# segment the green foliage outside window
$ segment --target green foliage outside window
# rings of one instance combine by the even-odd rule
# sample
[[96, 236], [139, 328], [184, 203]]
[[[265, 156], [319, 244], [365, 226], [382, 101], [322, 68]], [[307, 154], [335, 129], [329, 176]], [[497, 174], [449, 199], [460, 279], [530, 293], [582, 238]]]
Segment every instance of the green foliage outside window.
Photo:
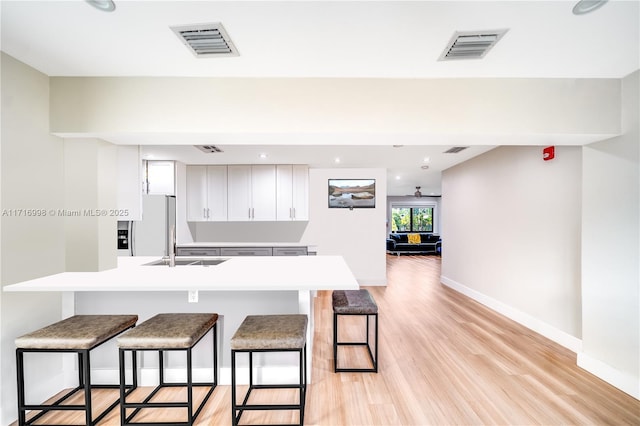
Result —
[[392, 232], [433, 232], [433, 207], [417, 207], [413, 208], [409, 207], [402, 207], [400, 208], [392, 208]]

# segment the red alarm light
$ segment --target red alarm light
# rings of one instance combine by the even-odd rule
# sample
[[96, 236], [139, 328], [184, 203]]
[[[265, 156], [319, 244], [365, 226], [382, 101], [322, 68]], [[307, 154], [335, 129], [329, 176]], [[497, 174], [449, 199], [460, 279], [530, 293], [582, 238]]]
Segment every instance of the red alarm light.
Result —
[[555, 148], [554, 146], [550, 146], [543, 149], [543, 160], [545, 161], [552, 160], [555, 156]]

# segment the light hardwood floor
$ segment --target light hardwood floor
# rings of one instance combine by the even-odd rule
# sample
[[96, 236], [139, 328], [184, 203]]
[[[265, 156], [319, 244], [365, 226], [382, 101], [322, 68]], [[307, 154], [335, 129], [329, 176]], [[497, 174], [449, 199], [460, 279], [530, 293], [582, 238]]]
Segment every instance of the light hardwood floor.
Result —
[[[511, 425], [593, 425], [640, 425], [640, 402], [618, 390], [576, 366], [575, 354], [440, 284], [440, 258], [433, 256], [387, 256], [388, 287], [368, 287], [379, 306], [380, 335], [379, 373], [333, 373], [331, 292], [320, 292], [316, 302], [313, 383], [308, 387], [305, 418], [306, 425], [473, 425], [488, 424]], [[230, 386], [219, 386], [198, 419], [197, 425], [230, 425]], [[261, 419], [273, 422], [297, 422], [297, 414], [272, 412]], [[355, 362], [365, 362], [364, 351], [344, 349], [338, 358]], [[361, 329], [355, 320], [343, 322], [341, 333], [355, 337]], [[99, 425], [119, 425], [119, 412], [116, 408]], [[284, 392], [271, 392], [265, 401], [293, 396]], [[61, 423], [68, 420], [63, 413], [56, 419]], [[162, 421], [170, 420], [170, 413], [162, 413]]]

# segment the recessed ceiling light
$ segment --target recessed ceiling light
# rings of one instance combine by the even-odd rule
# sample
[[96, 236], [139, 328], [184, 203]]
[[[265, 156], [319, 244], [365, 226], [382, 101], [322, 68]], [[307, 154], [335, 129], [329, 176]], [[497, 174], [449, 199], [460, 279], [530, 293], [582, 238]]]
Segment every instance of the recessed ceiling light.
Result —
[[430, 162], [430, 157], [424, 157], [423, 162], [426, 163]]
[[265, 159], [269, 156], [265, 153], [261, 153], [260, 155], [259, 153], [259, 158], [264, 159]]
[[598, 9], [604, 5], [608, 0], [579, 0], [573, 8], [573, 14], [578, 15], [583, 15], [594, 11]]
[[109, 12], [111, 12], [115, 10], [115, 3], [111, 0], [85, 0], [87, 3], [96, 8], [102, 11]]
[[336, 157], [334, 160], [335, 163], [340, 163], [340, 161], [341, 161], [339, 157]]
[[400, 180], [401, 178], [402, 177], [398, 175], [396, 176], [395, 177], [396, 180]]
[[421, 168], [423, 170], [428, 170], [429, 168], [429, 166], [427, 165], [422, 165]]

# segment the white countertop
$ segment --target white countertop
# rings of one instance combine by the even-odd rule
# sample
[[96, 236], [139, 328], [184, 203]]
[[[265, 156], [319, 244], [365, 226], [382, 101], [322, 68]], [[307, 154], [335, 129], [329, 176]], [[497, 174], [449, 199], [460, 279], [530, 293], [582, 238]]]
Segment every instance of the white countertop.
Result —
[[355, 289], [359, 288], [357, 281], [341, 256], [292, 256], [220, 257], [228, 260], [216, 266], [178, 266], [171, 268], [167, 266], [145, 266], [144, 264], [158, 260], [161, 257], [144, 257], [118, 257], [118, 268], [97, 272], [66, 272], [5, 286], [2, 290], [11, 292], [32, 291], [180, 291], [189, 290], [216, 291], [261, 291]]

